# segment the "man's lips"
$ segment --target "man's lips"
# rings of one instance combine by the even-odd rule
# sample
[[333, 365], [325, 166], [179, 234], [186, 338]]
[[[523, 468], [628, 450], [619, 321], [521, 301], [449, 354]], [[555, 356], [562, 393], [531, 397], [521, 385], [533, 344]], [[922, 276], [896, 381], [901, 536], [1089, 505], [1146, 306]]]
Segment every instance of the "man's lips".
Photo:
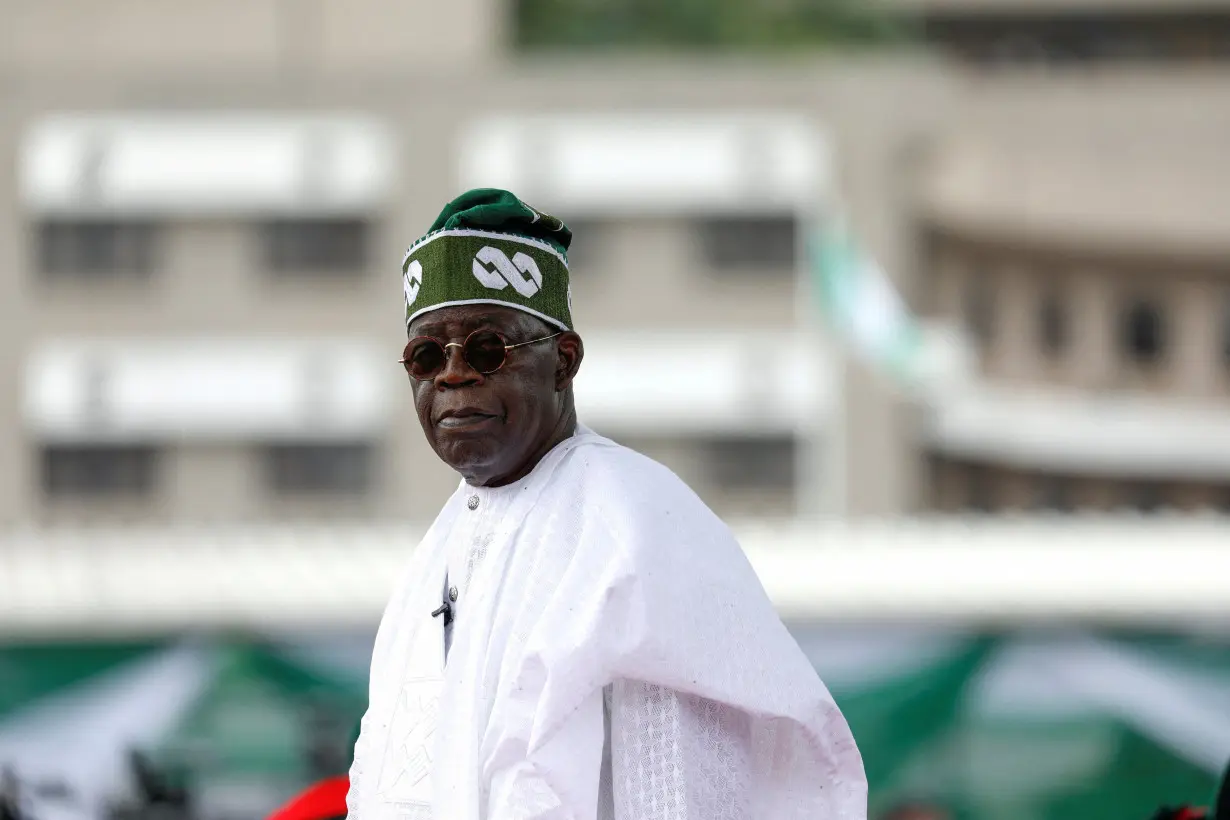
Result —
[[488, 413], [472, 408], [463, 408], [465, 409], [444, 411], [436, 422], [436, 426], [448, 429], [456, 429], [476, 426], [496, 418], [495, 414]]

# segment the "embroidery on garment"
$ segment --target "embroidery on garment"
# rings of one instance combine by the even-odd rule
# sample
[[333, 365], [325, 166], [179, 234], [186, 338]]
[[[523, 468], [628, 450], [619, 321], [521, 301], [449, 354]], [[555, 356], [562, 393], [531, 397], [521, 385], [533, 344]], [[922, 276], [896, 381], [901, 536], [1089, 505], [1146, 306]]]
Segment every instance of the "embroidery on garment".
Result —
[[439, 715], [441, 681], [437, 679], [421, 679], [405, 683], [399, 693], [387, 736], [387, 743], [377, 787], [378, 796], [383, 801], [397, 806], [400, 816], [417, 817], [414, 813], [417, 806], [429, 811], [424, 817], [429, 817], [432, 800], [431, 777], [434, 755], [434, 741]]

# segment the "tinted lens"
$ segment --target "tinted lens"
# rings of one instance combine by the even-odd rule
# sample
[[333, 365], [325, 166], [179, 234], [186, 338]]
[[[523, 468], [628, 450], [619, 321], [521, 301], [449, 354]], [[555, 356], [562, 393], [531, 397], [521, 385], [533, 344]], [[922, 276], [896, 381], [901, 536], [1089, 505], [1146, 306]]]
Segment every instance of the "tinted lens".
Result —
[[506, 355], [505, 340], [495, 332], [489, 331], [476, 331], [467, 338], [463, 350], [466, 361], [478, 373], [487, 374], [497, 371], [504, 363]]
[[403, 356], [405, 368], [408, 374], [417, 379], [423, 380], [434, 378], [441, 370], [445, 361], [445, 350], [438, 341], [428, 338], [415, 338], [408, 343]]

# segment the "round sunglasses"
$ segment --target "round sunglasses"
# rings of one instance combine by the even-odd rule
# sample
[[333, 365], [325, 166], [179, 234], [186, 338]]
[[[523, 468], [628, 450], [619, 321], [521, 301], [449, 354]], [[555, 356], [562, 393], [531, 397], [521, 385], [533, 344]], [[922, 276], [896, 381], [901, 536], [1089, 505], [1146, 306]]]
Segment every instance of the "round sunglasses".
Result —
[[491, 330], [475, 330], [461, 343], [454, 342], [446, 343], [432, 337], [425, 336], [415, 337], [408, 342], [399, 362], [414, 380], [424, 381], [436, 378], [445, 367], [448, 356], [448, 348], [457, 347], [461, 349], [463, 359], [470, 368], [482, 375], [489, 375], [501, 369], [507, 360], [508, 352], [513, 349], [549, 340], [562, 334], [558, 332], [546, 337], [510, 345], [502, 334]]

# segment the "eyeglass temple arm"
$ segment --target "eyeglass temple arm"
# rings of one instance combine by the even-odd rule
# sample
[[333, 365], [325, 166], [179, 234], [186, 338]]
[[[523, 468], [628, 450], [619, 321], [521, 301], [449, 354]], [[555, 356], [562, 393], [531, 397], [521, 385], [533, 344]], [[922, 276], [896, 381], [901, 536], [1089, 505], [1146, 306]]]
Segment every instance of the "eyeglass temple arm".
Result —
[[563, 334], [563, 331], [562, 331], [537, 339], [511, 345], [505, 345], [505, 349], [507, 350], [551, 339]]

